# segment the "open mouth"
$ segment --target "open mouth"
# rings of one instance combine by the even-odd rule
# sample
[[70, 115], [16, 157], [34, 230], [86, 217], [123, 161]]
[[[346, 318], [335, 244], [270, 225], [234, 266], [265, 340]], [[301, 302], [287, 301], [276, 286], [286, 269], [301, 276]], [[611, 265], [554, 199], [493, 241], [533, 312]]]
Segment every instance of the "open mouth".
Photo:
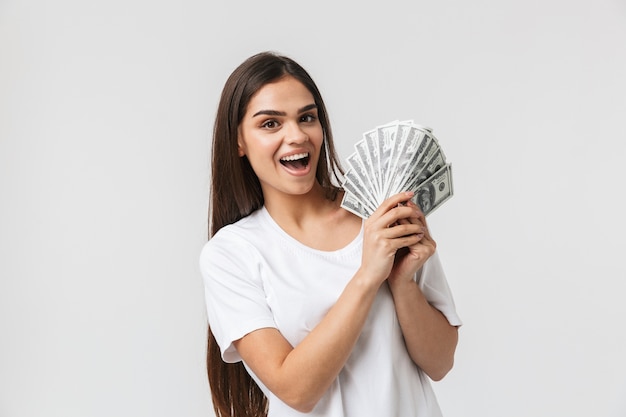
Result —
[[294, 169], [303, 169], [307, 167], [309, 163], [310, 159], [309, 153], [300, 153], [296, 154], [287, 156], [280, 159], [280, 163], [284, 166]]

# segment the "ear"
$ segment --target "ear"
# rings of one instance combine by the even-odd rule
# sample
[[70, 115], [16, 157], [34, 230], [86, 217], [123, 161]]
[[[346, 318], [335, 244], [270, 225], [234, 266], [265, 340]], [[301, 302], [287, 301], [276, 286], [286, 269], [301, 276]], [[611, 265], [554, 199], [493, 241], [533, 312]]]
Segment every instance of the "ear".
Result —
[[238, 141], [238, 156], [241, 157], [245, 156], [245, 150], [241, 143], [241, 141]]
[[241, 130], [241, 126], [239, 126], [237, 130], [237, 140], [238, 152], [238, 156], [241, 157], [245, 156], [245, 147], [244, 142], [242, 139]]

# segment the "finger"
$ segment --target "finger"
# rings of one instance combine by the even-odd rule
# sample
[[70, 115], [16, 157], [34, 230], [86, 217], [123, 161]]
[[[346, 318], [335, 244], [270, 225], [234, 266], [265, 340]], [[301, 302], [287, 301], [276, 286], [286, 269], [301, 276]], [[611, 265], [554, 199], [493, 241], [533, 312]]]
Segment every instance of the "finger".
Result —
[[400, 205], [386, 212], [379, 220], [380, 224], [386, 227], [392, 227], [399, 224], [413, 224], [422, 225], [414, 210], [409, 207]]
[[421, 222], [425, 225], [426, 225], [425, 216], [423, 212], [420, 207], [411, 200], [410, 199], [407, 203], [407, 207], [408, 206], [415, 210], [416, 214], [416, 217], [420, 219]]
[[432, 237], [429, 229], [426, 223], [422, 227], [423, 233], [423, 237], [420, 242], [426, 245], [432, 245], [435, 249], [436, 247], [436, 242]]
[[417, 234], [423, 235], [425, 231], [425, 228], [421, 222], [415, 217], [407, 217], [409, 218], [404, 218], [400, 219], [395, 223], [398, 225], [413, 225], [418, 227], [417, 232]]
[[381, 216], [400, 204], [405, 205], [414, 195], [414, 193], [410, 191], [404, 192], [396, 194], [388, 198], [382, 202], [373, 215]]
[[420, 242], [424, 236], [424, 227], [419, 223], [415, 223], [411, 222], [408, 218], [401, 218], [396, 222], [392, 225], [387, 228], [384, 232], [384, 238], [393, 240], [394, 239], [405, 238], [409, 236], [413, 236], [417, 238], [413, 242], [414, 245]]
[[419, 233], [423, 233], [425, 226], [423, 221], [422, 212], [417, 209], [415, 205], [411, 206], [412, 205], [406, 205], [410, 210], [408, 216], [404, 218], [399, 219], [395, 224], [412, 224], [420, 226], [421, 229]]
[[426, 220], [426, 218], [420, 207], [411, 200], [406, 204], [409, 206], [415, 209], [417, 214], [416, 215], [420, 222], [424, 226], [426, 230], [428, 230], [428, 226]]
[[373, 243], [375, 241], [381, 242], [384, 241], [384, 245], [380, 247], [386, 254], [395, 253], [399, 248], [415, 246], [424, 236], [417, 233], [419, 233], [415, 225], [408, 225], [397, 225], [391, 228], [380, 230], [374, 237]]
[[415, 210], [415, 215], [409, 219], [411, 222], [420, 224], [422, 226], [423, 238], [419, 241], [424, 244], [430, 244], [436, 247], [436, 242], [432, 237], [424, 214], [418, 205], [411, 200], [407, 202], [407, 205]]
[[404, 248], [411, 247], [417, 245], [423, 237], [423, 236], [416, 234], [405, 234], [407, 235], [402, 235], [395, 238], [391, 240], [394, 251]]

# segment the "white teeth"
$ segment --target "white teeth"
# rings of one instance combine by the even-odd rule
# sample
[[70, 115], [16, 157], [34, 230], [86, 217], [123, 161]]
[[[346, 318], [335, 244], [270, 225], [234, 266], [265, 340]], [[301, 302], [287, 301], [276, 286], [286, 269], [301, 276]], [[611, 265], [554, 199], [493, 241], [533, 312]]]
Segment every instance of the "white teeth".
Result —
[[309, 154], [307, 153], [299, 153], [301, 154], [296, 154], [288, 156], [281, 158], [282, 161], [293, 161], [305, 158], [309, 156]]

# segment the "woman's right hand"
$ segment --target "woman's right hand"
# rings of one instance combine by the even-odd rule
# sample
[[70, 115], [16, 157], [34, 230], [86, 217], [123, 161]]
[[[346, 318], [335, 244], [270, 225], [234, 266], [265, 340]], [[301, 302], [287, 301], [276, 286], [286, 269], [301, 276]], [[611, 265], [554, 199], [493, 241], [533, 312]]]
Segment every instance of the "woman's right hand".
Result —
[[413, 245], [420, 241], [424, 235], [422, 226], [409, 222], [400, 222], [400, 220], [416, 216], [415, 207], [404, 204], [414, 196], [413, 192], [404, 192], [392, 196], [385, 200], [371, 216], [364, 222], [364, 235], [361, 271], [363, 275], [379, 285], [387, 279], [391, 272], [398, 249]]

